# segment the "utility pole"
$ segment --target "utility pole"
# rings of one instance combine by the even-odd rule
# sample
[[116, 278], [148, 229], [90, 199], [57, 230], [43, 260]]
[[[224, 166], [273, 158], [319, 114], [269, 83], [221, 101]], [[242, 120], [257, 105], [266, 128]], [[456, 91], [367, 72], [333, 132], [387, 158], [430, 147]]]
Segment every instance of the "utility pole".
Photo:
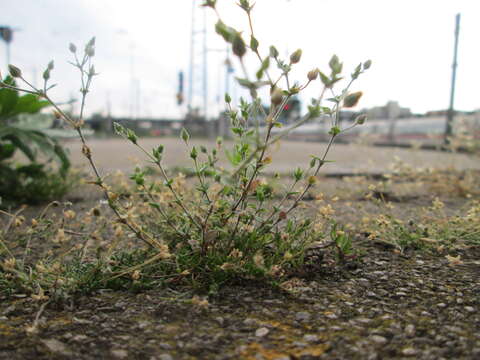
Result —
[[451, 137], [453, 132], [454, 110], [455, 83], [456, 81], [457, 58], [458, 48], [458, 43], [460, 27], [460, 12], [456, 16], [455, 34], [454, 51], [454, 56], [452, 68], [451, 88], [450, 97], [450, 102], [449, 107], [447, 113], [447, 119], [444, 140], [444, 142], [447, 146], [450, 142], [449, 138]]

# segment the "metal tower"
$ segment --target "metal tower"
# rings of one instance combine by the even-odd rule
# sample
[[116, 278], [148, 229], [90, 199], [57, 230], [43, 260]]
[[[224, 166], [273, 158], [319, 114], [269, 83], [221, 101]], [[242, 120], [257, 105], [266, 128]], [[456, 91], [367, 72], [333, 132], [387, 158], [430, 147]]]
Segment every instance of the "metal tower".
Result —
[[[193, 113], [194, 109], [198, 108], [200, 116], [208, 120], [208, 80], [207, 63], [208, 59], [207, 40], [207, 7], [199, 8], [198, 1], [192, 0], [192, 18], [189, 73], [188, 90], [187, 105], [189, 113]], [[199, 20], [199, 15], [202, 15], [202, 20]]]

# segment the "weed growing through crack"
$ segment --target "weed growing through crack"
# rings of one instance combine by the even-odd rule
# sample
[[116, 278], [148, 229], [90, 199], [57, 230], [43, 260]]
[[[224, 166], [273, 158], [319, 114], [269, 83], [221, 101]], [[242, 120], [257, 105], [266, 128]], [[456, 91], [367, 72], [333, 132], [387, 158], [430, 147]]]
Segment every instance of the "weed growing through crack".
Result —
[[[340, 109], [355, 107], [363, 94], [359, 91], [351, 91], [352, 83], [371, 66], [371, 60], [360, 63], [346, 80], [346, 84], [339, 92], [337, 88], [343, 79], [343, 64], [336, 55], [330, 59], [328, 73], [313, 68], [301, 81], [293, 81], [291, 71], [302, 59], [302, 52], [299, 48], [284, 60], [273, 45], [264, 54], [254, 31], [252, 16], [253, 5], [247, 0], [241, 0], [239, 6], [248, 18], [250, 38], [247, 46], [243, 33], [225, 24], [216, 8], [216, 1], [208, 0], [203, 5], [214, 10], [218, 18], [214, 29], [231, 47], [243, 71], [243, 77], [237, 79], [240, 85], [249, 90], [251, 100], [241, 99], [240, 104], [234, 104], [227, 93], [225, 98], [234, 144], [230, 149], [224, 149], [223, 140], [219, 138], [214, 148], [192, 146], [188, 130], [182, 129], [181, 136], [191, 159], [197, 184], [188, 188], [182, 175], [172, 177], [163, 162], [165, 147], [159, 144], [151, 151], [143, 147], [140, 140], [132, 130], [115, 123], [115, 131], [138, 147], [158, 170], [162, 181], [148, 176], [138, 167], [129, 178], [135, 183], [135, 196], [126, 198], [105, 182], [95, 163], [94, 156], [82, 132], [85, 101], [96, 72], [92, 60], [95, 54], [95, 38], [88, 42], [81, 57], [75, 45], [69, 45], [75, 60], [71, 63], [80, 71], [82, 97], [79, 117], [75, 119], [70, 117], [58, 107], [48, 95], [51, 65], [44, 71], [44, 88], [36, 88], [23, 78], [20, 68], [10, 66], [10, 74], [27, 85], [28, 89], [0, 83], [3, 88], [35, 94], [52, 103], [57, 115], [76, 129], [83, 144], [82, 152], [90, 164], [94, 177], [91, 182], [102, 189], [106, 202], [116, 217], [118, 226], [125, 228], [145, 245], [146, 249], [127, 253], [109, 249], [101, 252], [95, 261], [85, 262], [80, 249], [74, 260], [64, 263], [63, 273], [75, 274], [75, 283], [85, 287], [95, 287], [98, 282], [112, 285], [126, 278], [135, 283], [142, 279], [153, 279], [165, 283], [187, 283], [214, 290], [231, 279], [266, 277], [278, 278], [305, 263], [305, 253], [311, 244], [323, 238], [325, 234], [315, 232], [312, 220], [297, 213], [309, 191], [315, 186], [319, 172], [328, 161], [327, 157], [336, 138], [342, 133], [365, 122], [365, 115], [358, 116], [352, 126], [342, 130], [339, 120]], [[330, 138], [324, 153], [313, 155], [305, 167], [299, 167], [293, 171], [293, 181], [284, 193], [278, 194], [270, 181], [262, 174], [273, 160], [269, 150], [295, 128], [321, 116], [331, 121]], [[284, 130], [279, 119], [288, 101], [294, 96], [319, 82], [319, 96], [311, 101], [307, 114]], [[348, 238], [335, 231], [335, 243], [342, 257], [350, 250]], [[252, 78], [245, 65], [245, 58], [251, 54], [259, 60], [259, 67]], [[218, 165], [220, 151], [225, 152], [232, 168], [226, 170]], [[269, 91], [268, 106], [266, 111], [258, 94], [265, 86]], [[12, 272], [13, 254], [7, 254], [3, 271]]]

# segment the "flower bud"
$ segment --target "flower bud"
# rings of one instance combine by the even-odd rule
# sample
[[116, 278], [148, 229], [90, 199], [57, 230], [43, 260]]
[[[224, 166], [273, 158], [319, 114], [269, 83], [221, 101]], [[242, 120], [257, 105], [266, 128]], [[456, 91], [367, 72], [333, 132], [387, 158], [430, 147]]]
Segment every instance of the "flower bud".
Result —
[[271, 57], [276, 58], [277, 58], [279, 54], [277, 49], [272, 45], [271, 47], [270, 45], [270, 48], [269, 53]]
[[12, 77], [17, 78], [22, 76], [22, 74], [21, 70], [17, 67], [11, 64], [9, 64], [8, 67], [9, 72]]
[[297, 49], [296, 51], [291, 54], [290, 58], [290, 62], [291, 64], [295, 64], [299, 62], [301, 58], [302, 54], [302, 50], [301, 49]]
[[182, 128], [180, 135], [182, 140], [186, 143], [187, 143], [190, 137], [190, 136], [186, 129], [184, 128]]
[[70, 52], [75, 53], [76, 53], [77, 49], [75, 45], [72, 43], [71, 44], [70, 42], [69, 47]]
[[252, 35], [251, 38], [250, 43], [250, 47], [252, 51], [257, 52], [258, 50], [259, 43], [257, 39]]
[[244, 41], [242, 38], [240, 33], [236, 33], [234, 37], [232, 43], [232, 50], [235, 55], [241, 58], [245, 55], [246, 51], [246, 46]]
[[275, 87], [271, 94], [271, 103], [275, 105], [278, 105], [282, 103], [284, 95], [282, 90], [279, 88]]
[[319, 74], [319, 69], [317, 68], [315, 69], [314, 69], [308, 72], [307, 77], [309, 81], [313, 81], [316, 80]]
[[372, 63], [372, 61], [370, 60], [368, 60], [364, 62], [363, 65], [363, 69], [366, 70], [370, 68]]
[[87, 48], [85, 50], [85, 54], [89, 57], [93, 57], [95, 54], [95, 50], [93, 46], [87, 46]]
[[367, 115], [366, 114], [362, 114], [358, 116], [357, 116], [355, 120], [355, 123], [359, 125], [360, 125], [364, 124], [367, 119]]
[[353, 107], [357, 105], [363, 93], [360, 91], [357, 92], [351, 93], [347, 95], [344, 99], [343, 105], [348, 108]]

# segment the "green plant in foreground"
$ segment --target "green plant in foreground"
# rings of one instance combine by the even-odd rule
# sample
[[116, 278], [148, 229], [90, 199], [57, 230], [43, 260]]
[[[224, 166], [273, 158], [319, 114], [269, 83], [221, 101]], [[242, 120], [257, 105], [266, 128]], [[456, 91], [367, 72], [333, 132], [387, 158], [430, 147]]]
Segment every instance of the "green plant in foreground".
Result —
[[[56, 198], [64, 194], [69, 187], [66, 178], [70, 163], [66, 153], [57, 141], [39, 130], [20, 125], [17, 120], [18, 116], [24, 114], [34, 114], [51, 104], [47, 101], [41, 100], [37, 94], [26, 94], [20, 97], [17, 91], [12, 91], [6, 88], [0, 88], [0, 207], [24, 203], [36, 203]], [[18, 150], [28, 159], [29, 163], [21, 163], [13, 158]], [[8, 76], [1, 82], [9, 86], [16, 86], [13, 78]], [[58, 165], [58, 173], [48, 164], [53, 161]], [[44, 162], [37, 157], [39, 152], [48, 158]]]
[[[350, 91], [353, 82], [372, 64], [368, 61], [357, 65], [341, 92], [335, 89], [342, 79], [343, 65], [336, 55], [329, 61], [329, 73], [324, 73], [318, 69], [311, 70], [303, 83], [292, 81], [291, 71], [301, 59], [303, 53], [300, 49], [292, 53], [288, 59], [283, 59], [273, 45], [265, 56], [260, 52], [260, 43], [255, 36], [251, 12], [253, 7], [247, 0], [241, 0], [239, 6], [246, 13], [250, 26], [250, 41], [248, 46], [241, 32], [227, 25], [222, 21], [213, 1], [208, 1], [203, 5], [214, 9], [218, 17], [215, 30], [231, 46], [245, 74], [237, 81], [251, 93], [251, 100], [242, 99], [236, 107], [227, 93], [225, 99], [235, 144], [224, 151], [231, 165], [230, 170], [218, 166], [219, 153], [223, 148], [223, 139], [218, 139], [215, 148], [191, 146], [189, 133], [182, 128], [181, 138], [189, 152], [197, 182], [194, 187], [187, 186], [182, 176], [171, 177], [163, 162], [165, 147], [161, 144], [150, 150], [142, 147], [136, 133], [115, 123], [115, 130], [144, 152], [145, 156], [158, 168], [162, 182], [150, 178], [139, 168], [130, 176], [136, 186], [138, 196], [134, 202], [125, 200], [106, 184], [95, 164], [93, 155], [82, 133], [84, 103], [92, 80], [96, 73], [91, 61], [95, 51], [94, 38], [86, 45], [83, 57], [77, 57], [77, 48], [71, 44], [70, 49], [75, 58], [74, 66], [80, 70], [82, 85], [82, 104], [78, 120], [71, 119], [47, 96], [50, 66], [46, 71], [43, 89], [37, 89], [24, 80], [19, 69], [11, 67], [11, 75], [26, 82], [30, 90], [20, 89], [4, 83], [0, 84], [4, 88], [28, 92], [46, 99], [56, 110], [61, 117], [76, 129], [83, 144], [83, 153], [91, 165], [95, 178], [94, 183], [101, 188], [110, 207], [120, 223], [124, 225], [149, 247], [150, 257], [139, 264], [114, 272], [113, 279], [154, 268], [167, 274], [174, 274], [201, 286], [210, 285], [214, 287], [234, 277], [252, 278], [265, 276], [278, 277], [301, 265], [309, 245], [324, 235], [314, 233], [312, 226], [313, 221], [296, 213], [308, 191], [315, 185], [319, 171], [328, 162], [327, 156], [335, 139], [343, 132], [364, 122], [366, 115], [360, 115], [352, 126], [346, 129], [340, 128], [339, 115], [341, 108], [356, 106], [363, 93]], [[330, 139], [322, 155], [313, 155], [305, 168], [299, 167], [293, 171], [293, 181], [283, 194], [275, 194], [275, 189], [263, 175], [264, 171], [272, 161], [270, 148], [286, 136], [292, 129], [321, 116], [331, 121]], [[288, 100], [316, 82], [320, 82], [320, 95], [311, 101], [307, 114], [288, 129], [281, 129], [280, 117]], [[253, 80], [245, 67], [245, 57], [250, 54], [258, 58], [260, 66]], [[266, 111], [258, 94], [263, 86], [269, 89], [269, 105]], [[346, 241], [336, 244], [346, 253]]]

